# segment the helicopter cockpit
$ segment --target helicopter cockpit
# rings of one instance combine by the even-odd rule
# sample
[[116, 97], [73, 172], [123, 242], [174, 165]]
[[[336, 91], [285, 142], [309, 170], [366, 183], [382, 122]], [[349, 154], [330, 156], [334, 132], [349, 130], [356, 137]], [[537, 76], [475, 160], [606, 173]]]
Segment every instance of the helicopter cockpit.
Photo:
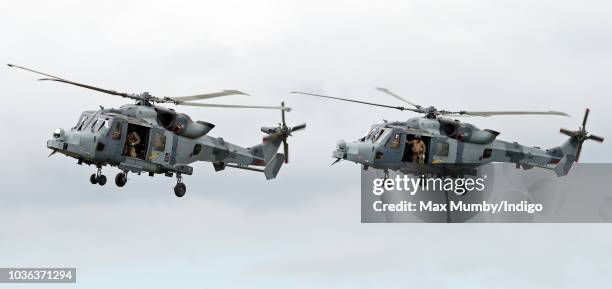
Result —
[[363, 138], [359, 139], [360, 142], [368, 142], [375, 143], [382, 139], [384, 139], [383, 136], [387, 130], [381, 125], [374, 125], [369, 131]]
[[106, 135], [110, 128], [110, 119], [106, 117], [99, 116], [97, 112], [86, 111], [88, 112], [83, 112], [76, 124], [72, 129], [72, 131], [79, 131], [86, 132], [88, 131], [97, 134], [102, 135]]
[[420, 161], [414, 157], [416, 153], [412, 150], [416, 142], [421, 142], [421, 146], [424, 147], [422, 163], [429, 163], [430, 158], [431, 136], [423, 131], [405, 127], [400, 123], [385, 123], [372, 126], [369, 132], [365, 136], [354, 142], [348, 143], [344, 141], [339, 142], [333, 156], [339, 159], [343, 159], [374, 167], [404, 166], [406, 164]]

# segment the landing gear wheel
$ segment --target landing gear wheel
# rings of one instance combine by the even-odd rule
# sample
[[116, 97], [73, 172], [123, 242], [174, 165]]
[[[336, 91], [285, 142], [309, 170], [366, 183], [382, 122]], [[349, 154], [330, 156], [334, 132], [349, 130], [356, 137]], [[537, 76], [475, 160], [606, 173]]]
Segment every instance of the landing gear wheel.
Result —
[[185, 195], [186, 191], [186, 187], [184, 183], [177, 183], [175, 187], [174, 188], [175, 195], [178, 197], [183, 197]]
[[125, 173], [123, 172], [119, 173], [118, 173], [115, 178], [115, 184], [119, 187], [124, 187], [127, 182], [127, 177]]
[[96, 184], [98, 183], [98, 179], [97, 174], [92, 174], [90, 177], [90, 181], [92, 184]]
[[385, 182], [388, 178], [389, 180], [389, 172], [388, 170], [384, 170], [383, 182]]
[[97, 181], [100, 186], [104, 186], [106, 184], [107, 180], [106, 176], [105, 175], [101, 175], [99, 176]]

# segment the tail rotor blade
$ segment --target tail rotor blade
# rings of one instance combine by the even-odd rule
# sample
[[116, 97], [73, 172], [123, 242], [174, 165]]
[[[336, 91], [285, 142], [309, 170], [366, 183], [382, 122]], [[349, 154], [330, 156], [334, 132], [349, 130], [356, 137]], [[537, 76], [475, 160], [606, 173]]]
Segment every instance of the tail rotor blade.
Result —
[[289, 149], [288, 144], [286, 140], [287, 139], [283, 139], [283, 146], [285, 158], [285, 163], [288, 163], [289, 161], [288, 155], [289, 155], [288, 153]]
[[575, 132], [564, 128], [561, 128], [560, 131], [560, 133], [564, 134], [570, 137], [574, 137], [575, 136]]
[[582, 129], [584, 130], [586, 126], [587, 121], [589, 114], [590, 110], [588, 107], [585, 111], [585, 113], [582, 124]]
[[596, 141], [602, 143], [604, 140], [604, 138], [599, 136], [593, 135], [589, 135], [587, 138], [587, 139]]
[[295, 125], [297, 126], [292, 127], [291, 132], [293, 132], [307, 128], [306, 127], [306, 123], [302, 123], [304, 124]]
[[576, 162], [578, 162], [579, 158], [581, 153], [582, 147], [583, 142], [578, 142], [578, 144], [576, 150]]
[[[282, 123], [283, 127], [286, 127], [285, 116], [285, 110], [283, 110], [281, 111], [282, 117]], [[285, 103], [283, 102], [281, 102], [281, 107], [285, 107]]]

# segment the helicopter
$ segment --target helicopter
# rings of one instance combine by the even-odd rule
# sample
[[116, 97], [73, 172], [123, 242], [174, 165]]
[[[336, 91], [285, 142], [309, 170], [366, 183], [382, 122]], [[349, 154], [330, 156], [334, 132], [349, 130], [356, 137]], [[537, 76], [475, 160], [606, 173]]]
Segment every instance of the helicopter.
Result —
[[[75, 126], [68, 130], [60, 128], [54, 130], [52, 138], [47, 141], [47, 147], [52, 150], [50, 156], [58, 152], [78, 160], [78, 164], [96, 165], [97, 171], [89, 177], [92, 184], [105, 185], [108, 180], [102, 172], [102, 167], [107, 166], [118, 167], [120, 171], [115, 178], [115, 184], [119, 187], [126, 186], [129, 172], [140, 174], [144, 172], [152, 177], [156, 174], [163, 174], [168, 177], [177, 176], [174, 192], [177, 197], [183, 197], [186, 192], [186, 186], [183, 182], [183, 175], [192, 175], [194, 168], [188, 165], [197, 161], [211, 162], [216, 172], [223, 170], [227, 167], [262, 172], [268, 180], [275, 178], [284, 162], [288, 164], [288, 146], [287, 139], [294, 132], [305, 129], [306, 123], [290, 127], [285, 123], [285, 112], [292, 110], [282, 102], [280, 106], [255, 106], [197, 103], [193, 101], [232, 95], [247, 94], [237, 90], [224, 90], [220, 92], [179, 97], [156, 97], [148, 93], [133, 94], [114, 91], [76, 82], [9, 63], [9, 67], [17, 68], [45, 76], [38, 80], [65, 83], [112, 95], [134, 100], [135, 104], [126, 104], [117, 109], [100, 107], [98, 111], [83, 111]], [[246, 148], [230, 143], [219, 137], [214, 137], [207, 135], [216, 125], [202, 121], [193, 121], [188, 115], [157, 104], [163, 103], [183, 106], [206, 107], [272, 109], [281, 111], [281, 123], [274, 127], [262, 127], [261, 131], [266, 134], [262, 143]], [[277, 153], [282, 144], [284, 153]]]
[[[423, 106], [410, 101], [385, 88], [375, 88], [379, 91], [410, 105], [411, 107], [395, 106], [297, 91], [291, 93], [318, 97], [418, 113], [424, 116], [411, 118], [406, 121], [385, 122], [372, 125], [367, 135], [353, 142], [339, 141], [332, 155], [335, 160], [332, 165], [342, 160], [350, 161], [362, 165], [362, 169], [366, 170], [370, 167], [384, 171], [385, 180], [389, 175], [389, 170], [412, 174], [428, 174], [450, 176], [475, 175], [478, 167], [493, 162], [506, 162], [515, 163], [517, 169], [521, 168], [527, 170], [536, 167], [553, 170], [558, 177], [567, 175], [573, 163], [579, 159], [584, 141], [589, 140], [603, 142], [605, 138], [588, 134], [586, 125], [590, 109], [586, 109], [581, 127], [574, 131], [562, 128], [560, 132], [568, 136], [568, 140], [559, 146], [544, 150], [538, 147], [530, 147], [496, 139], [500, 132], [489, 129], [480, 129], [471, 124], [454, 119], [454, 117], [473, 116], [487, 117], [498, 115], [552, 115], [569, 117], [567, 113], [555, 111], [457, 111], [440, 110], [433, 106]], [[415, 154], [414, 147], [417, 143], [425, 148]]]

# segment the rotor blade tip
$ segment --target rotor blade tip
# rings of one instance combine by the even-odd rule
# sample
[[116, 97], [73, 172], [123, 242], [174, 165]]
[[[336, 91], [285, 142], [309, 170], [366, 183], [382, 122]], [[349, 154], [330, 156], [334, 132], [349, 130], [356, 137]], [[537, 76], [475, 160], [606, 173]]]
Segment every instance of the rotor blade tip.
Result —
[[11, 67], [15, 67], [14, 66], [13, 64], [7, 64], [7, 66]]

